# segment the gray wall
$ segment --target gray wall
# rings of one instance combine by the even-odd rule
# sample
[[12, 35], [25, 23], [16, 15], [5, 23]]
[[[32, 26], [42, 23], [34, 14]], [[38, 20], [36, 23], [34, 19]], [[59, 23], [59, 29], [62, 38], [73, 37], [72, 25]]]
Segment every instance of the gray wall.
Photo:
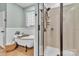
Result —
[[6, 4], [4, 3], [0, 3], [0, 12], [5, 10], [6, 8]]
[[23, 28], [25, 26], [24, 21], [25, 23], [24, 19], [24, 16], [23, 9], [17, 5], [13, 3], [11, 4], [12, 3], [8, 3], [7, 6], [7, 27], [10, 28]]
[[3, 27], [3, 20], [5, 17], [5, 10], [6, 6], [5, 5], [7, 4], [3, 3], [0, 3], [0, 27]]

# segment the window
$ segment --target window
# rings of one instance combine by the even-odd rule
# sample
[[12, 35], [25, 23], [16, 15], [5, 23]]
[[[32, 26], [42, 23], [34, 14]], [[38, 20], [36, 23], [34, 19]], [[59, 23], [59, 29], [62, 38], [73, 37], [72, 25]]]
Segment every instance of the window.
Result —
[[26, 26], [34, 26], [35, 24], [35, 11], [31, 9], [31, 10], [26, 11]]

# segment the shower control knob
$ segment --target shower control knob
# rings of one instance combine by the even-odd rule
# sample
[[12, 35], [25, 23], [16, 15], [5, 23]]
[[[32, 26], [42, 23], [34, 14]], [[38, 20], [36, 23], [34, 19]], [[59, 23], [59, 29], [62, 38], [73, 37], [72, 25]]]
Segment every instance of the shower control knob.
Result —
[[51, 30], [54, 30], [54, 28], [51, 28]]

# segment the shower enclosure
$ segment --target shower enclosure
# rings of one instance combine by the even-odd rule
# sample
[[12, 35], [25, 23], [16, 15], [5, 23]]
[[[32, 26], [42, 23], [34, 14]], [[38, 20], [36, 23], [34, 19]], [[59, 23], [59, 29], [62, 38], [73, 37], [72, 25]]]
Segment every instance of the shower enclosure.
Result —
[[[39, 3], [38, 6], [38, 27], [37, 25], [38, 29], [38, 37], [39, 35], [38, 42], [38, 55], [43, 55], [44, 56], [49, 55], [50, 56], [55, 55], [59, 55], [60, 53], [60, 4], [54, 3], [48, 3], [42, 4], [44, 3]], [[56, 54], [51, 54], [54, 53]]]
[[37, 14], [38, 18], [38, 52], [39, 54], [37, 55], [52, 56], [75, 56], [79, 55], [79, 45], [78, 47], [79, 43], [79, 35], [78, 37], [79, 33], [79, 25], [78, 20], [79, 22], [78, 18], [79, 20], [78, 16], [79, 18], [79, 4], [77, 3], [46, 3], [42, 4], [44, 3], [40, 3], [38, 4], [38, 8], [37, 12], [38, 10], [38, 16]]

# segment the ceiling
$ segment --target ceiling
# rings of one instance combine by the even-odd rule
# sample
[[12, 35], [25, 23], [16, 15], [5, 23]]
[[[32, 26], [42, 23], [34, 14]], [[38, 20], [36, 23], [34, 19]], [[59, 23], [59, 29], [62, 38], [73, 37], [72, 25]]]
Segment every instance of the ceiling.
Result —
[[[60, 5], [60, 3], [46, 3], [44, 4], [46, 8], [53, 8], [61, 6]], [[64, 3], [63, 6], [69, 5], [73, 3]]]
[[24, 8], [28, 7], [32, 5], [34, 5], [34, 3], [15, 3], [18, 5]]
[[[58, 3], [46, 3], [44, 4], [46, 8], [50, 8], [49, 7], [51, 8], [58, 7], [61, 5]], [[24, 8], [34, 5], [36, 3], [15, 3], [18, 5], [23, 8]], [[64, 3], [64, 5], [69, 5], [71, 3]]]

